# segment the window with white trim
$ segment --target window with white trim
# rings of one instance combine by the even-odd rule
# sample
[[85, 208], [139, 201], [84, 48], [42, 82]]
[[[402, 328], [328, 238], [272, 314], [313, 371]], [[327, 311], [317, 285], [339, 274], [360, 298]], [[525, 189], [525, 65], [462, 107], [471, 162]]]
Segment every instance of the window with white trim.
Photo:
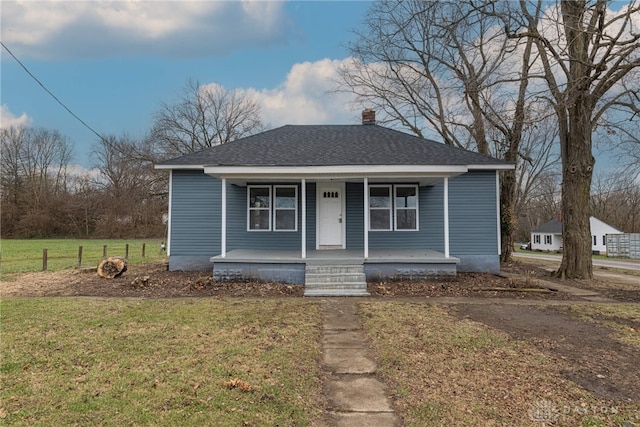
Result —
[[383, 230], [390, 231], [392, 226], [391, 217], [391, 211], [392, 207], [391, 200], [391, 185], [386, 185], [384, 186], [376, 185], [369, 187], [369, 226], [370, 230]]
[[540, 234], [534, 234], [534, 243], [536, 244], [540, 244]]
[[369, 185], [369, 230], [374, 231], [414, 231], [418, 230], [418, 185]]
[[274, 231], [297, 231], [297, 186], [274, 186]]
[[551, 245], [552, 243], [552, 235], [545, 235], [545, 245]]
[[255, 231], [271, 231], [271, 186], [248, 186], [248, 230]]
[[247, 231], [297, 231], [298, 219], [298, 188], [294, 185], [248, 185], [247, 190], [248, 206]]
[[418, 206], [417, 202], [418, 192], [418, 187], [414, 185], [410, 186], [394, 186], [394, 192], [395, 196], [394, 203], [395, 214], [394, 217], [396, 230], [418, 230]]

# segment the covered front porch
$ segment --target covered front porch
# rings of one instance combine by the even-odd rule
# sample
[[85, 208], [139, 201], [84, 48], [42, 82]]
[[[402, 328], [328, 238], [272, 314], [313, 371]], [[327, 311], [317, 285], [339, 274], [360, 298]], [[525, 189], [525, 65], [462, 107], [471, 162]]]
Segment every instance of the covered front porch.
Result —
[[456, 269], [459, 259], [431, 249], [390, 249], [370, 248], [366, 257], [363, 249], [308, 250], [304, 255], [298, 250], [281, 250], [237, 249], [229, 251], [223, 256], [212, 257], [214, 279], [222, 281], [248, 280], [273, 281], [295, 284], [306, 284], [305, 274], [310, 267], [361, 266], [367, 281], [388, 280], [409, 280], [451, 277], [456, 275]]

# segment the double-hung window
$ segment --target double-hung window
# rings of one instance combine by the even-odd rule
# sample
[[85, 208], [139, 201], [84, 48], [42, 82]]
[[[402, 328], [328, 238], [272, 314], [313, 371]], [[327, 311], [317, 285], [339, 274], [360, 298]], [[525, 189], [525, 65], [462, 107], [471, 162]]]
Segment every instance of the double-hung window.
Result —
[[415, 185], [371, 185], [369, 188], [369, 229], [372, 231], [389, 231], [393, 230], [400, 231], [413, 231], [418, 230], [418, 187]]
[[271, 186], [248, 186], [248, 207], [249, 211], [248, 218], [248, 230], [257, 231], [271, 231]]
[[552, 235], [545, 235], [545, 245], [551, 245], [552, 243]]
[[274, 200], [274, 231], [297, 231], [297, 186], [274, 186]]
[[298, 203], [297, 186], [293, 185], [251, 185], [247, 187], [248, 205], [248, 221], [247, 230], [252, 231], [297, 231], [297, 221], [298, 223], [297, 207]]
[[395, 198], [394, 206], [395, 210], [395, 230], [418, 230], [417, 211], [418, 207], [417, 202], [418, 190], [417, 186], [394, 186]]
[[369, 216], [370, 230], [391, 230], [392, 224], [392, 217], [391, 212], [392, 208], [391, 197], [391, 185], [377, 186], [378, 185], [369, 187], [369, 204], [370, 214]]

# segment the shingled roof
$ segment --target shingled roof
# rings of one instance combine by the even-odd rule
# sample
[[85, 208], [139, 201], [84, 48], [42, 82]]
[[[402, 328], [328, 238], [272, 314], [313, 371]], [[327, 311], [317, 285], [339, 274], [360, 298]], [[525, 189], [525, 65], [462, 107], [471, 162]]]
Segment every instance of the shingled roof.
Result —
[[548, 222], [543, 224], [539, 227], [532, 232], [534, 233], [541, 233], [558, 234], [562, 234], [562, 222], [557, 219], [553, 219]]
[[286, 125], [281, 127], [162, 162], [158, 165], [162, 168], [174, 168], [200, 166], [321, 166], [370, 165], [456, 165], [504, 168], [512, 164], [488, 156], [450, 146], [431, 140], [421, 138], [378, 125]]

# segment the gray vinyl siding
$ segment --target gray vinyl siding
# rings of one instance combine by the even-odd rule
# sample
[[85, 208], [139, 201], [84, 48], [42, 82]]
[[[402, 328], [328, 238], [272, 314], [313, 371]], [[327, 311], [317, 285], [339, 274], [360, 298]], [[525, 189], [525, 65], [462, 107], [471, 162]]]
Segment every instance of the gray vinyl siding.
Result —
[[[432, 249], [440, 251], [444, 250], [443, 223], [443, 213], [442, 186], [419, 187], [419, 231], [369, 231], [369, 248], [399, 248]], [[364, 245], [364, 221], [363, 210], [364, 202], [363, 183], [347, 183], [346, 191], [347, 195], [346, 207], [347, 223], [347, 249], [361, 249]]]
[[465, 255], [479, 255], [498, 254], [497, 244], [496, 171], [473, 171], [454, 178], [449, 181], [450, 252], [452, 256]]
[[205, 174], [201, 171], [173, 170], [172, 174], [171, 227], [170, 246], [171, 256], [196, 255], [214, 256], [220, 253], [221, 213], [220, 202], [220, 194], [221, 188], [220, 181]]
[[[227, 190], [227, 250], [242, 249], [266, 249], [297, 250], [301, 249], [301, 229], [302, 225], [301, 208], [301, 198], [300, 185], [298, 185], [298, 231], [247, 231], [247, 187], [241, 187], [234, 185], [228, 185]], [[308, 183], [306, 187], [307, 191], [306, 197], [307, 201], [307, 249], [315, 249], [315, 184]], [[290, 185], [289, 182], [283, 185]]]

